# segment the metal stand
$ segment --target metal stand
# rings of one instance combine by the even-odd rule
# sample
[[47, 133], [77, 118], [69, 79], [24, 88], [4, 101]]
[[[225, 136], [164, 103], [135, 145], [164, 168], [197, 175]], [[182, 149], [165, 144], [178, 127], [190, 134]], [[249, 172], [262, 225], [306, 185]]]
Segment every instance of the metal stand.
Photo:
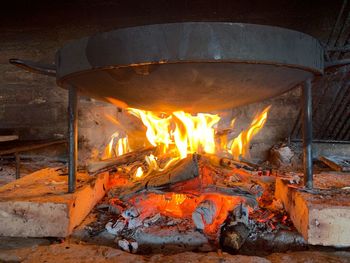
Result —
[[309, 189], [313, 188], [313, 174], [312, 151], [312, 86], [311, 79], [308, 79], [304, 84], [302, 91], [302, 119], [303, 141], [303, 155], [304, 177], [304, 183], [305, 187]]
[[16, 170], [16, 179], [19, 179], [20, 177], [20, 157], [18, 152], [15, 153]]
[[77, 163], [77, 157], [78, 151], [77, 147], [78, 145], [77, 114], [77, 91], [74, 86], [70, 86], [69, 89], [69, 99], [68, 97], [69, 103], [68, 109], [69, 119], [69, 125], [68, 129], [69, 135], [69, 151], [68, 174], [68, 192], [71, 193], [75, 192], [76, 183]]

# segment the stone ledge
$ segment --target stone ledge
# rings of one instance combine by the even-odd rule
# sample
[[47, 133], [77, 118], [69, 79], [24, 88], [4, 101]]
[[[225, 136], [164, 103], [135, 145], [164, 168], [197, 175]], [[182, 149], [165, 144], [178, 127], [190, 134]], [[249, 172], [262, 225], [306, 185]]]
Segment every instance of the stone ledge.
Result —
[[99, 200], [103, 198], [107, 188], [109, 176], [108, 173], [103, 173], [94, 178], [85, 173], [77, 173], [77, 189], [75, 193], [67, 194], [67, 176], [61, 176], [57, 170], [53, 168], [47, 168], [23, 177], [4, 186], [0, 187], [0, 236], [7, 236], [34, 237], [65, 237], [69, 235], [78, 224], [84, 219]]
[[281, 178], [277, 178], [276, 183], [276, 188], [275, 197], [283, 202], [285, 208], [298, 231], [301, 233], [308, 244], [341, 247], [346, 247], [350, 246], [350, 190], [339, 190], [346, 186], [350, 186], [350, 174], [338, 173], [329, 173], [325, 174], [319, 174], [314, 176], [315, 189], [329, 189], [328, 193], [311, 193], [300, 191], [296, 188], [288, 185], [288, 183]]

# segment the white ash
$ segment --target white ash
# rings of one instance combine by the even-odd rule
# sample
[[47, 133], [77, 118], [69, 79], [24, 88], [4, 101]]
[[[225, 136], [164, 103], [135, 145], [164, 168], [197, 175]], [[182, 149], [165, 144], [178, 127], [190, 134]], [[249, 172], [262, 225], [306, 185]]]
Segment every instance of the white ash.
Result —
[[140, 213], [139, 212], [136, 207], [132, 207], [128, 209], [123, 212], [122, 215], [125, 219], [130, 219], [138, 217]]
[[213, 201], [209, 200], [204, 200], [197, 206], [195, 210], [192, 214], [192, 219], [197, 229], [204, 230], [206, 224], [211, 224], [213, 221], [217, 210], [216, 205]]
[[127, 223], [123, 220], [119, 220], [114, 223], [112, 222], [108, 222], [105, 227], [108, 232], [114, 235], [119, 235], [124, 228], [126, 224]]
[[128, 229], [134, 229], [138, 227], [143, 225], [142, 219], [141, 219], [137, 217], [138, 218], [133, 218], [128, 221]]
[[168, 221], [167, 221], [166, 225], [169, 226], [171, 226], [179, 224], [180, 223], [184, 221], [182, 219], [178, 219], [174, 218], [175, 219], [172, 219]]
[[161, 219], [161, 217], [160, 213], [157, 213], [157, 214], [149, 218], [146, 218], [143, 223], [145, 227], [147, 227], [154, 224]]
[[250, 224], [249, 223], [249, 212], [248, 207], [242, 203], [238, 206], [234, 208], [233, 213], [235, 217], [235, 224], [242, 223], [246, 225]]
[[301, 177], [303, 177], [303, 175], [299, 173], [289, 172], [290, 173], [286, 173], [283, 177], [283, 179], [284, 179], [288, 180], [290, 184], [299, 184], [301, 180]]
[[136, 253], [138, 249], [138, 243], [134, 241], [130, 242], [129, 241], [125, 239], [120, 239], [122, 240], [118, 240], [118, 245], [122, 250], [133, 253]]

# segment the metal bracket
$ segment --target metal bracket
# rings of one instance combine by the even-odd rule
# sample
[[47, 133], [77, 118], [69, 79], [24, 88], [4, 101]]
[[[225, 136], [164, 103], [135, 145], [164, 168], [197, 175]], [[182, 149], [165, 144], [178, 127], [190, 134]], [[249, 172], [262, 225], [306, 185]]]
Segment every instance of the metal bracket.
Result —
[[39, 63], [30, 61], [18, 59], [9, 59], [9, 63], [10, 63], [18, 67], [28, 71], [34, 73], [51, 76], [56, 77], [56, 65], [45, 64], [41, 64]]

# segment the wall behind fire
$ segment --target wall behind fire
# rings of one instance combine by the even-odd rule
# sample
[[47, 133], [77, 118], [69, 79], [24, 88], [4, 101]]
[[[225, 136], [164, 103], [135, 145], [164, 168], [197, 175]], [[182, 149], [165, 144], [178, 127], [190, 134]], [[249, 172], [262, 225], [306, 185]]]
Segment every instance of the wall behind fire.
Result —
[[[276, 25], [303, 31], [325, 41], [334, 23], [342, 1], [332, 1], [332, 4], [326, 5], [327, 1], [317, 1], [317, 5], [311, 1], [233, 1], [129, 1], [65, 1], [14, 1], [1, 9], [0, 20], [0, 133], [17, 133], [22, 140], [57, 138], [67, 136], [67, 91], [57, 87], [54, 78], [28, 73], [8, 64], [8, 58], [19, 58], [48, 63], [54, 63], [54, 52], [70, 40], [119, 27], [143, 24], [180, 21], [200, 21], [211, 20], [241, 22]], [[267, 149], [277, 142], [287, 137], [299, 109], [299, 95], [300, 91], [297, 89], [276, 98], [228, 111], [227, 117], [237, 117], [237, 132], [246, 127], [258, 111], [271, 103], [272, 107], [266, 126], [261, 133], [256, 136], [252, 144], [253, 157], [265, 157]], [[108, 138], [116, 127], [104, 119], [104, 113], [120, 117], [124, 115], [111, 105], [82, 98], [79, 107], [79, 137], [81, 145], [89, 151], [81, 152], [84, 159], [90, 155], [93, 148], [107, 143]]]

